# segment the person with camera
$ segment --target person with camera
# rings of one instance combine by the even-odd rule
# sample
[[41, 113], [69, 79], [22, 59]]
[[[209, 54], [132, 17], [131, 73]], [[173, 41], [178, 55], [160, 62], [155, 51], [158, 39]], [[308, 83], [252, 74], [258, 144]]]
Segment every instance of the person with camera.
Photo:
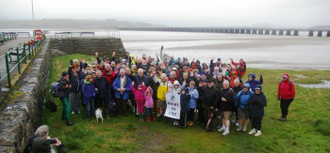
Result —
[[58, 148], [57, 149], [58, 153], [67, 153], [67, 151], [64, 145], [65, 144], [62, 144], [60, 140], [56, 138], [52, 139], [49, 136], [49, 128], [47, 125], [43, 125], [39, 127], [34, 134], [34, 138], [31, 139], [32, 143], [31, 152], [34, 153], [51, 153], [55, 152], [54, 148], [53, 148], [54, 146]]

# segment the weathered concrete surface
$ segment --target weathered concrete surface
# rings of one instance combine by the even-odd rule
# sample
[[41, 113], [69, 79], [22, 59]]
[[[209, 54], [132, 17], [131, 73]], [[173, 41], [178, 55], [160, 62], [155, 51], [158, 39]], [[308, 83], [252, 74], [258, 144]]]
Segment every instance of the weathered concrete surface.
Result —
[[27, 142], [30, 135], [34, 133], [35, 129], [40, 125], [41, 121], [41, 116], [44, 103], [47, 82], [49, 74], [50, 66], [51, 53], [48, 47], [48, 40], [46, 40], [43, 46], [34, 59], [30, 64], [31, 67], [26, 69], [24, 73], [21, 77], [18, 83], [19, 90], [25, 94], [16, 99], [12, 99], [14, 104], [10, 104], [6, 106], [2, 112], [0, 112], [0, 152], [22, 152]]

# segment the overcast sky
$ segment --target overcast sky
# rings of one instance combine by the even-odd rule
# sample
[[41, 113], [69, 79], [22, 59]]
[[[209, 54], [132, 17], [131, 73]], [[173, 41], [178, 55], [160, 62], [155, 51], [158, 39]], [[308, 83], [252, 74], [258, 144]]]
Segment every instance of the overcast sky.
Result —
[[[161, 0], [70, 0], [34, 0], [35, 19], [65, 18], [66, 19], [112, 19], [132, 21], [139, 21], [172, 26], [248, 26], [263, 23], [267, 23], [273, 25], [280, 25], [296, 27], [308, 27], [318, 25], [330, 25], [330, 0]], [[0, 20], [28, 20], [32, 19], [31, 0], [0, 0]]]

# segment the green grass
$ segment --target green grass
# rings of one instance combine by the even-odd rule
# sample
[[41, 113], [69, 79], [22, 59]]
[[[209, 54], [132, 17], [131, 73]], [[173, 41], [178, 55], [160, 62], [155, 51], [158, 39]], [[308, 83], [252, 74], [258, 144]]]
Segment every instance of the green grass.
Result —
[[[241, 132], [235, 132], [236, 127], [232, 125], [228, 136], [223, 136], [218, 132], [206, 132], [197, 124], [190, 128], [184, 129], [179, 129], [169, 124], [156, 122], [148, 123], [140, 123], [136, 117], [132, 114], [127, 117], [120, 116], [109, 119], [105, 119], [104, 123], [97, 123], [95, 119], [88, 120], [83, 113], [72, 115], [72, 119], [76, 124], [71, 127], [67, 127], [64, 121], [60, 121], [61, 115], [61, 102], [56, 98], [56, 102], [59, 107], [58, 112], [54, 113], [44, 110], [43, 115], [43, 124], [50, 125], [50, 136], [59, 138], [67, 147], [70, 152], [159, 152], [329, 152], [330, 139], [329, 134], [330, 89], [309, 89], [296, 86], [296, 90], [297, 94], [294, 101], [291, 105], [287, 123], [278, 121], [280, 114], [279, 102], [276, 97], [278, 83], [281, 79], [282, 73], [289, 73], [292, 80], [296, 83], [317, 83], [321, 80], [330, 80], [330, 71], [314, 71], [272, 70], [252, 69], [248, 69], [248, 73], [262, 74], [264, 78], [263, 91], [266, 94], [268, 105], [265, 109], [265, 116], [263, 120], [262, 131], [263, 135], [259, 137], [255, 137]], [[67, 69], [69, 65], [69, 60], [84, 58], [90, 60], [92, 56], [78, 55], [76, 54], [63, 56], [53, 57], [49, 85], [53, 82], [59, 79], [62, 71]], [[303, 75], [308, 78], [300, 78], [295, 75]], [[247, 81], [247, 74], [242, 80]]]

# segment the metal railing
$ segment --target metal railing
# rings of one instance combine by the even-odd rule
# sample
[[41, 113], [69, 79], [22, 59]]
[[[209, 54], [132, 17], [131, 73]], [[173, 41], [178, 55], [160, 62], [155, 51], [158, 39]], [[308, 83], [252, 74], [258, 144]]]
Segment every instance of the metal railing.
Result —
[[17, 38], [17, 33], [13, 32], [0, 32], [0, 39], [1, 41], [5, 41], [12, 40]]
[[[4, 76], [0, 76], [0, 82], [2, 83], [4, 79], [7, 78], [8, 89], [9, 87], [10, 89], [12, 85], [11, 82], [11, 75], [16, 68], [18, 73], [21, 74], [21, 63], [27, 64], [27, 58], [29, 58], [31, 60], [38, 52], [41, 48], [44, 43], [45, 37], [39, 41], [37, 41], [32, 45], [26, 45], [25, 43], [18, 46], [14, 49], [11, 50], [0, 56], [0, 61], [3, 61], [4, 58], [5, 62], [5, 66], [6, 72]], [[9, 61], [9, 57], [11, 60], [11, 56], [15, 56], [16, 57], [16, 61], [14, 61], [16, 64], [12, 66], [12, 60]], [[2, 84], [0, 85], [3, 86]], [[27, 46], [27, 50], [26, 48]]]

